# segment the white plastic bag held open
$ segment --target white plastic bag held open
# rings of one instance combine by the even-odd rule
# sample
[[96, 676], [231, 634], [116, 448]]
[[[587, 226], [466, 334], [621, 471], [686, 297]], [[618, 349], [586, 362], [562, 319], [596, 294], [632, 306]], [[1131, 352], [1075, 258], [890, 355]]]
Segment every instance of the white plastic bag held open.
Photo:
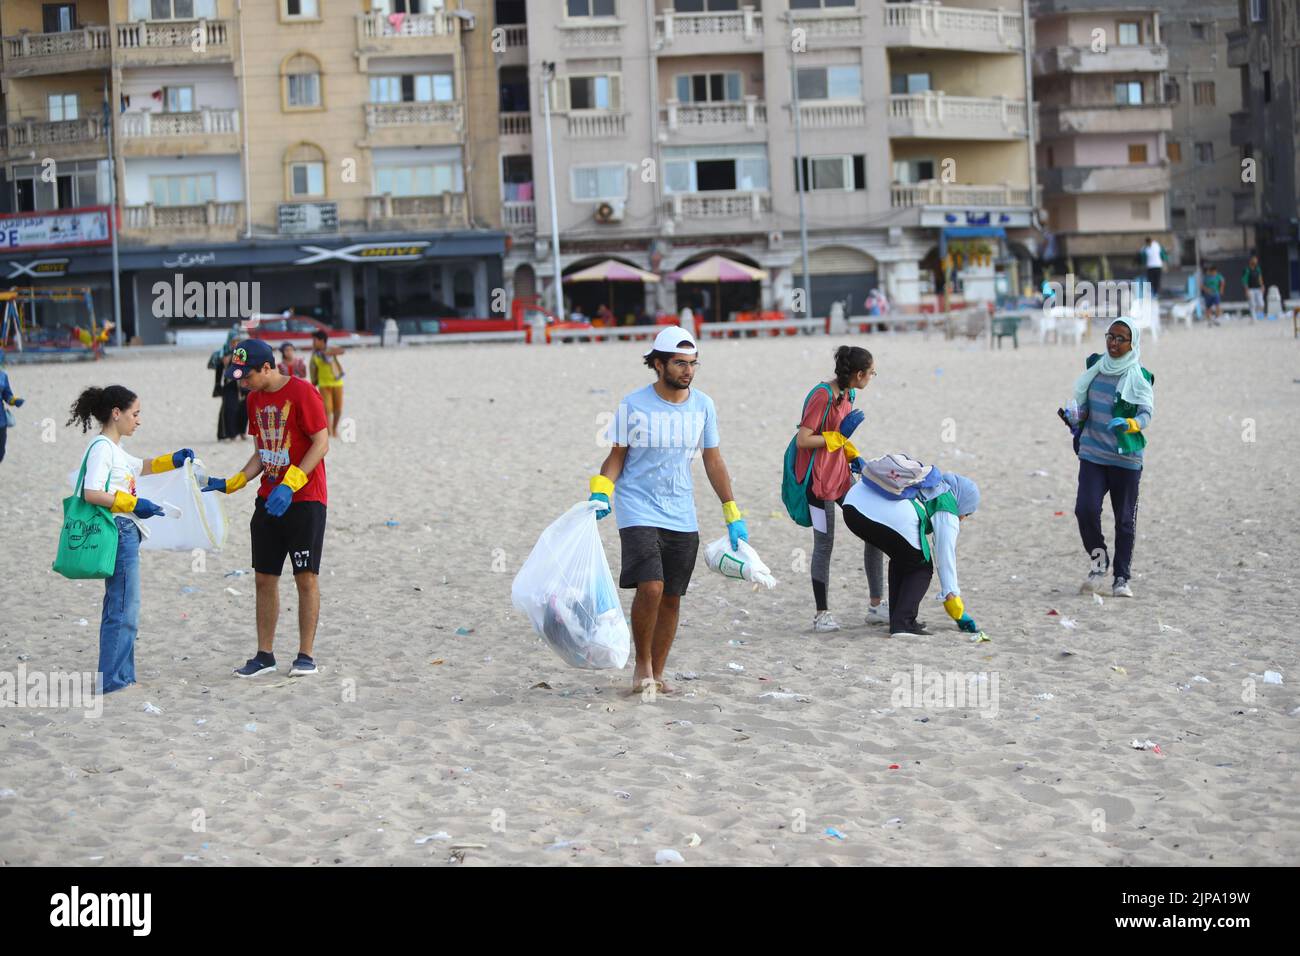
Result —
[[218, 550], [225, 544], [227, 524], [222, 493], [201, 493], [194, 475], [194, 462], [188, 459], [180, 469], [142, 476], [136, 483], [139, 496], [159, 504], [173, 505], [181, 511], [179, 518], [163, 517], [148, 519], [149, 536], [140, 543], [143, 550]]
[[581, 501], [546, 528], [512, 583], [512, 604], [528, 615], [535, 629], [567, 664], [582, 668], [623, 668], [630, 655], [630, 633], [619, 602], [596, 524], [595, 503]]

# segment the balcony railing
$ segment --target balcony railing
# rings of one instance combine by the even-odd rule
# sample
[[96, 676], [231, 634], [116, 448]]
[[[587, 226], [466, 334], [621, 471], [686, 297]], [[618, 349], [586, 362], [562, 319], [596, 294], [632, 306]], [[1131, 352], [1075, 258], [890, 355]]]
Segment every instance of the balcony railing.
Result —
[[55, 121], [38, 121], [28, 120], [8, 125], [8, 141], [10, 148], [61, 146], [93, 143], [104, 139], [103, 121], [97, 116], [87, 116], [75, 120]]
[[503, 26], [506, 49], [527, 48], [528, 44], [528, 29], [526, 24], [510, 24]]
[[657, 16], [657, 40], [667, 46], [672, 46], [677, 39], [696, 38], [721, 41], [720, 45], [737, 40], [750, 41], [762, 36], [762, 17], [751, 5], [737, 12], [699, 13], [686, 13], [666, 12]]
[[204, 204], [180, 206], [159, 206], [152, 204], [125, 207], [125, 228], [135, 230], [155, 229], [184, 231], [189, 230], [200, 231], [211, 227], [238, 226], [243, 202], [222, 202], [210, 201]]
[[110, 37], [109, 28], [105, 26], [88, 26], [77, 30], [52, 33], [26, 34], [4, 38], [4, 52], [6, 61], [26, 60], [110, 50]]
[[123, 114], [121, 118], [121, 135], [125, 139], [159, 137], [164, 138], [238, 133], [239, 129], [239, 115], [237, 109], [204, 109], [199, 111], [174, 113], [137, 111]]
[[1042, 170], [1040, 180], [1044, 188], [1049, 192], [1074, 194], [1119, 193], [1145, 194], [1166, 192], [1170, 185], [1170, 170], [1166, 161], [1152, 164], [1132, 164], [1113, 166], [1075, 166], [1059, 167]]
[[621, 137], [625, 134], [625, 113], [610, 111], [576, 111], [568, 113], [568, 135], [572, 138], [592, 138]]
[[502, 217], [504, 226], [516, 229], [532, 229], [535, 224], [535, 201], [503, 201], [502, 206]]
[[430, 196], [393, 196], [389, 194], [367, 197], [367, 220], [372, 226], [385, 222], [415, 224], [422, 222], [444, 226], [464, 226], [466, 222], [466, 197], [464, 193], [454, 192], [445, 192]]
[[1023, 16], [1018, 11], [972, 9], [916, 3], [886, 3], [884, 7], [884, 22], [889, 40], [924, 46], [939, 46], [957, 49], [995, 47], [1018, 49], [1024, 46]]
[[500, 113], [499, 118], [499, 129], [500, 135], [531, 135], [531, 117], [529, 113]]
[[561, 30], [561, 46], [569, 49], [602, 46], [618, 46], [622, 44], [623, 23], [604, 24], [593, 22], [580, 24], [556, 23], [557, 28]]
[[749, 130], [754, 130], [758, 124], [766, 124], [766, 105], [753, 96], [746, 96], [742, 102], [694, 103], [682, 103], [674, 99], [669, 99], [661, 114], [663, 122], [671, 132], [682, 128], [709, 130], [714, 127], [743, 125]]
[[449, 16], [444, 10], [427, 13], [389, 15], [382, 12], [357, 13], [357, 26], [358, 40], [368, 41], [386, 38], [437, 37], [455, 37], [459, 18]]
[[889, 97], [889, 113], [891, 121], [891, 133], [900, 128], [916, 134], [965, 132], [974, 138], [1024, 134], [1027, 114], [1024, 101], [1012, 100], [1002, 97], [973, 97], [949, 96], [941, 92], [924, 92], [915, 94], [896, 94]]
[[924, 206], [1027, 206], [1031, 204], [1031, 190], [1026, 187], [1014, 187], [1007, 185], [979, 185], [947, 184], [933, 181], [912, 184], [891, 184], [891, 208], [910, 208]]
[[800, 121], [803, 129], [822, 129], [865, 126], [867, 119], [867, 108], [865, 104], [858, 103], [821, 102], [804, 100], [800, 104]]
[[1169, 66], [1168, 48], [1163, 45], [1123, 45], [1113, 44], [1106, 47], [1104, 51], [1095, 51], [1088, 47], [1049, 47], [1036, 52], [1034, 67], [1039, 74], [1068, 73], [1112, 73], [1157, 72], [1167, 70]]
[[401, 103], [365, 103], [367, 129], [437, 125], [448, 125], [460, 130], [463, 120], [463, 104], [459, 102], [444, 103], [422, 102], [405, 102]]
[[852, 41], [865, 37], [864, 14], [862, 10], [839, 10], [829, 8], [820, 13], [792, 11], [788, 14], [788, 28], [803, 30], [808, 41], [834, 41], [845, 40]]
[[160, 50], [183, 51], [189, 54], [200, 55], [207, 52], [230, 53], [230, 31], [228, 22], [223, 20], [172, 20], [168, 21], [140, 21], [118, 24], [116, 28], [116, 40], [118, 48], [125, 51], [144, 50]]
[[716, 192], [676, 193], [669, 196], [666, 204], [668, 212], [674, 220], [711, 220], [732, 219], [748, 217], [757, 220], [771, 211], [771, 195], [765, 192], [741, 192], [720, 191]]

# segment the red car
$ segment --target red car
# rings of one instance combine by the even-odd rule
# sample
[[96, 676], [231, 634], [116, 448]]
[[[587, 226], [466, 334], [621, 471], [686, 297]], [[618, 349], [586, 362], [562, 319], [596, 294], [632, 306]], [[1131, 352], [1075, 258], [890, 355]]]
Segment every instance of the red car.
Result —
[[324, 330], [333, 344], [345, 345], [355, 343], [361, 337], [355, 332], [335, 328], [313, 318], [297, 315], [261, 314], [244, 321], [243, 326], [248, 337], [267, 341], [274, 346], [285, 343], [309, 348], [313, 332]]

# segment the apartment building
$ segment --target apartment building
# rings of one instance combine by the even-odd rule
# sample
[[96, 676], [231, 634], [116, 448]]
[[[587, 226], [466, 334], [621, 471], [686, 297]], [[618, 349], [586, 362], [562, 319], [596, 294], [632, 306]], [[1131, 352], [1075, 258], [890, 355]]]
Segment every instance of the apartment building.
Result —
[[1297, 111], [1300, 107], [1300, 10], [1290, 0], [1238, 0], [1239, 26], [1228, 37], [1228, 65], [1239, 73], [1243, 108], [1230, 116], [1231, 144], [1239, 150], [1233, 158], [1243, 172], [1237, 204], [1240, 221], [1254, 227], [1266, 284], [1278, 286], [1284, 297], [1300, 295], [1300, 169], [1298, 165]]
[[[612, 288], [567, 286], [564, 292], [587, 311], [612, 292], [616, 314], [691, 306], [713, 318], [744, 309], [797, 306], [794, 290], [802, 285], [799, 202], [801, 182], [808, 240], [812, 315], [826, 315], [837, 300], [860, 314], [867, 291], [879, 285], [902, 303], [914, 303], [945, 280], [940, 267], [949, 248], [970, 248], [953, 280], [973, 296], [992, 298], [997, 275], [1033, 253], [1024, 28], [1018, 3], [968, 0], [957, 6], [852, 0], [499, 0], [494, 9], [507, 46], [499, 67], [503, 224], [514, 240], [504, 262], [508, 289], [553, 295], [552, 201], [558, 222], [561, 271], [564, 275], [611, 256], [666, 275], [713, 253], [767, 270], [764, 282], [676, 287], [670, 282]], [[543, 86], [550, 102], [556, 196], [548, 183]], [[796, 90], [802, 170], [796, 164]]]
[[1038, 162], [1044, 194], [1045, 227], [1053, 239], [1043, 257], [1079, 272], [1126, 274], [1139, 272], [1136, 256], [1145, 236], [1157, 238], [1168, 250], [1175, 244], [1169, 230], [1170, 144], [1173, 116], [1164, 85], [1169, 62], [1160, 13], [1151, 3], [1135, 6], [1079, 3], [1072, 0], [1038, 0], [1034, 5], [1034, 98], [1038, 105]]
[[[79, 230], [95, 235], [116, 186], [124, 308], [129, 330], [148, 342], [163, 340], [169, 319], [152, 314], [155, 281], [257, 281], [263, 311], [295, 310], [350, 328], [378, 329], [387, 315], [490, 314], [505, 249], [494, 150], [481, 149], [486, 129], [496, 141], [496, 116], [485, 116], [467, 89], [467, 62], [483, 54], [489, 5], [421, 0], [80, 0], [74, 3], [6, 0], [0, 10], [6, 116], [3, 160], [17, 212], [50, 213], [66, 283], [93, 286], [99, 299], [111, 288], [110, 260], [103, 246], [70, 242]], [[30, 244], [10, 250], [19, 266], [49, 255], [49, 244]], [[40, 175], [53, 161], [56, 182]]]

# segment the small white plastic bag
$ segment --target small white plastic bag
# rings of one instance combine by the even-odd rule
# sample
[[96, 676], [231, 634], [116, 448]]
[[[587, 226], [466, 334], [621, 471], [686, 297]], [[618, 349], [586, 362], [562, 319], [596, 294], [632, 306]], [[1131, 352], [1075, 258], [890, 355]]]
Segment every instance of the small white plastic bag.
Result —
[[630, 635], [596, 525], [596, 503], [581, 501], [545, 529], [511, 585], [513, 606], [527, 614], [535, 629], [567, 664], [578, 668], [622, 669], [631, 654]]
[[729, 536], [724, 536], [707, 545], [705, 553], [706, 566], [728, 578], [750, 581], [770, 589], [777, 583], [768, 568], [747, 541], [741, 540], [736, 550], [730, 550]]

